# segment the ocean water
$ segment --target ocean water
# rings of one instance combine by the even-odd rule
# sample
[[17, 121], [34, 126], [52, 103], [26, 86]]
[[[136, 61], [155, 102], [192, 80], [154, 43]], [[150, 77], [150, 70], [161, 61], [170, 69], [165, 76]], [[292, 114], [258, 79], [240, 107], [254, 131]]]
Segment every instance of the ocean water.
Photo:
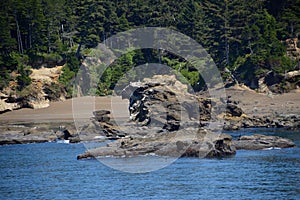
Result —
[[[238, 151], [235, 157], [220, 159], [181, 158], [165, 168], [147, 173], [127, 173], [110, 168], [95, 159], [76, 161], [76, 156], [85, 151], [85, 146], [81, 144], [69, 144], [45, 143], [43, 144], [9, 145], [0, 147], [0, 199], [74, 199], [192, 199], [293, 199], [300, 199], [300, 148], [280, 149], [252, 151]], [[228, 132], [234, 136], [256, 133], [261, 133], [273, 135], [279, 135], [291, 138], [300, 146], [300, 133], [293, 133], [282, 131], [249, 129], [244, 131]]]

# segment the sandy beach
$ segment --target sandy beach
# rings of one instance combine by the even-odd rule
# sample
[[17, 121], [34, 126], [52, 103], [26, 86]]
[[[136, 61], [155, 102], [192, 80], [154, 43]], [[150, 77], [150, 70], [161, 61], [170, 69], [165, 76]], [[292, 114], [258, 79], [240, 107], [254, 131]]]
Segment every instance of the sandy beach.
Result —
[[113, 116], [116, 118], [128, 118], [128, 100], [122, 100], [121, 97], [83, 97], [85, 98], [69, 99], [65, 101], [57, 102], [51, 102], [49, 107], [40, 109], [32, 109], [26, 108], [5, 113], [0, 115], [0, 122], [3, 126], [4, 124], [21, 123], [36, 123], [59, 122], [71, 122], [75, 119], [89, 119], [92, 115], [92, 111], [101, 109], [106, 110], [113, 110]]
[[231, 87], [233, 88], [226, 89], [227, 96], [231, 96], [231, 99], [239, 102], [239, 108], [240, 106], [247, 116], [260, 116], [293, 115], [300, 115], [300, 90], [294, 90], [289, 93], [279, 94], [266, 94], [258, 93], [252, 90], [238, 86]]
[[[3, 125], [7, 124], [30, 123], [61, 122], [70, 122], [82, 119], [89, 119], [92, 115], [92, 111], [102, 109], [107, 110], [111, 110], [114, 120], [127, 119], [129, 115], [128, 112], [128, 100], [122, 100], [121, 97], [115, 96], [111, 96], [109, 97], [86, 97], [78, 99], [71, 99], [61, 102], [52, 102], [49, 107], [41, 109], [27, 109], [27, 108], [4, 113], [0, 115], [0, 124]], [[253, 91], [238, 86], [227, 89], [226, 90], [227, 97], [234, 101], [237, 101], [246, 115], [251, 116], [263, 116], [286, 115], [300, 115], [300, 91], [292, 91], [292, 92], [279, 95], [270, 95], [257, 93]]]

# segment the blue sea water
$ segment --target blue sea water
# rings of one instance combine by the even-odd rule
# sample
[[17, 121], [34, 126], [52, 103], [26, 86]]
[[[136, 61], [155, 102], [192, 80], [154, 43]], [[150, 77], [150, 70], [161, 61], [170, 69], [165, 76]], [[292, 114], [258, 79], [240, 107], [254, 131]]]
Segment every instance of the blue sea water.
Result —
[[[12, 145], [0, 146], [0, 199], [74, 199], [174, 199], [300, 199], [300, 148], [248, 151], [240, 150], [234, 157], [221, 159], [210, 159], [182, 158], [162, 169], [147, 173], [125, 173], [106, 166], [96, 159], [76, 161], [76, 156], [86, 150], [84, 144], [70, 144], [45, 143], [41, 144]], [[273, 135], [279, 135], [291, 138], [300, 146], [300, 133], [291, 133], [283, 131], [249, 129], [242, 131], [230, 133], [234, 136], [256, 133], [261, 133]]]

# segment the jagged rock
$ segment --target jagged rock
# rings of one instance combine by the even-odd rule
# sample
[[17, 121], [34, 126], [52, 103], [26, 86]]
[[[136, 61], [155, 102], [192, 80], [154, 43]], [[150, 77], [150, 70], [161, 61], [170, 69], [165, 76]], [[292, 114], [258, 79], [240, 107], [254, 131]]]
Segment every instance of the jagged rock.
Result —
[[[3, 113], [10, 111], [15, 110], [22, 108], [22, 101], [21, 99], [16, 97], [16, 95], [12, 95], [0, 92], [0, 114]], [[9, 92], [10, 91], [6, 92], [9, 93]]]
[[62, 139], [67, 140], [73, 137], [75, 137], [70, 133], [71, 132], [67, 129], [63, 130], [60, 130], [55, 132], [55, 133], [57, 137], [57, 139]]
[[108, 139], [117, 139], [127, 136], [125, 135], [127, 134], [120, 130], [120, 129], [115, 123], [111, 121], [111, 117], [109, 116], [111, 112], [107, 110], [98, 110], [93, 112], [94, 117], [91, 118], [91, 123], [83, 127], [82, 126], [81, 135], [85, 137], [85, 138], [90, 136], [87, 135], [94, 135], [94, 137], [100, 136], [104, 136]]
[[110, 120], [110, 116], [108, 116], [110, 113], [110, 111], [106, 110], [97, 110], [99, 111], [94, 111], [93, 114], [95, 118], [98, 122], [109, 122]]
[[129, 157], [142, 155], [153, 154], [161, 156], [180, 157], [217, 157], [235, 155], [235, 148], [231, 144], [231, 136], [224, 134], [219, 135], [203, 130], [193, 130], [189, 131], [185, 130], [175, 132], [169, 132], [162, 134], [156, 134], [151, 137], [128, 137], [124, 138], [112, 143], [110, 143], [106, 146], [90, 150], [78, 156], [77, 158], [80, 159], [95, 157], [104, 157], [108, 156], [121, 157]]
[[98, 111], [94, 111], [93, 114], [98, 122], [99, 126], [101, 127], [103, 132], [107, 138], [112, 139], [117, 139], [125, 136], [125, 134], [120, 131], [118, 126], [110, 122], [110, 116], [109, 116], [111, 112], [107, 110], [96, 110]]
[[232, 103], [228, 103], [226, 109], [227, 114], [230, 114], [232, 116], [238, 117], [242, 116], [243, 112], [241, 108], [240, 108], [236, 105]]
[[178, 130], [181, 124], [192, 120], [199, 121], [200, 116], [205, 119], [210, 119], [210, 110], [211, 106], [207, 101], [200, 98], [187, 92], [187, 86], [178, 81], [175, 76], [157, 75], [152, 78], [143, 79], [143, 82], [133, 82], [122, 91], [122, 98], [129, 98], [130, 102], [129, 106], [130, 118], [132, 121], [141, 126], [161, 127], [163, 129], [170, 131], [174, 131]]
[[28, 106], [27, 107], [34, 109], [39, 109], [49, 107], [50, 103], [51, 102], [47, 99], [41, 98], [43, 99], [37, 99], [28, 101], [27, 104]]
[[[214, 157], [231, 155], [235, 154], [235, 149], [231, 144], [231, 136], [223, 134], [219, 135], [200, 128], [201, 124], [199, 120], [210, 119], [210, 110], [214, 102], [210, 99], [201, 98], [187, 92], [187, 86], [177, 81], [175, 76], [157, 75], [150, 79], [145, 79], [141, 82], [132, 83], [123, 90], [122, 95], [123, 98], [129, 98], [130, 102], [129, 107], [131, 122], [125, 125], [123, 124], [122, 130], [127, 136], [112, 143], [110, 143], [105, 147], [90, 150], [83, 154], [78, 156], [78, 159], [103, 156], [129, 157], [138, 155], [155, 154], [160, 156], [183, 157]], [[99, 122], [100, 125], [106, 133], [106, 136], [120, 134], [119, 132], [115, 133], [113, 131], [119, 131], [114, 125], [107, 122]], [[99, 115], [106, 114], [100, 112]]]
[[295, 145], [291, 140], [284, 138], [283, 138], [276, 136], [269, 136], [258, 134], [254, 134], [256, 135], [248, 136], [243, 136], [238, 139], [239, 140], [233, 141], [233, 143], [237, 150], [243, 149], [248, 150], [257, 150], [271, 148], [286, 148], [295, 147]]
[[53, 131], [46, 131], [42, 129], [38, 128], [27, 128], [20, 131], [9, 131], [3, 132], [0, 136], [0, 145], [7, 144], [19, 144], [36, 143], [51, 142], [56, 140], [54, 139], [57, 139]]

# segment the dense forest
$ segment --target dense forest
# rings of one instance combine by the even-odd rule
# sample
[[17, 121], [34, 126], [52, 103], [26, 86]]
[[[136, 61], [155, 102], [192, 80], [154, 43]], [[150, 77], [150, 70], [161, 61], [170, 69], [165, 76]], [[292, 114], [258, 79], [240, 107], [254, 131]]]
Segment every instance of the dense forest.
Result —
[[[81, 63], [88, 54], [90, 49], [111, 36], [117, 33], [139, 27], [165, 27], [176, 30], [189, 36], [198, 42], [208, 51], [221, 71], [225, 81], [232, 74], [238, 82], [243, 83], [255, 89], [259, 78], [266, 76], [271, 73], [280, 76], [289, 71], [300, 69], [299, 57], [287, 56], [287, 47], [286, 40], [300, 38], [300, 0], [175, 0], [171, 1], [157, 0], [28, 0], [1, 0], [0, 15], [0, 89], [7, 87], [9, 82], [13, 79], [11, 75], [13, 71], [19, 74], [16, 79], [19, 92], [31, 83], [29, 76], [32, 68], [51, 67], [64, 64], [63, 73], [60, 79], [61, 86], [70, 92], [73, 79]], [[117, 60], [112, 68], [106, 71], [97, 87], [97, 95], [104, 95], [110, 94], [118, 79], [127, 71], [133, 67], [149, 62], [154, 63], [158, 61], [157, 50], [142, 49], [128, 53]], [[201, 76], [186, 61], [171, 54], [165, 53], [161, 62], [179, 70], [188, 80], [195, 90], [202, 90], [205, 84], [201, 82]]]

